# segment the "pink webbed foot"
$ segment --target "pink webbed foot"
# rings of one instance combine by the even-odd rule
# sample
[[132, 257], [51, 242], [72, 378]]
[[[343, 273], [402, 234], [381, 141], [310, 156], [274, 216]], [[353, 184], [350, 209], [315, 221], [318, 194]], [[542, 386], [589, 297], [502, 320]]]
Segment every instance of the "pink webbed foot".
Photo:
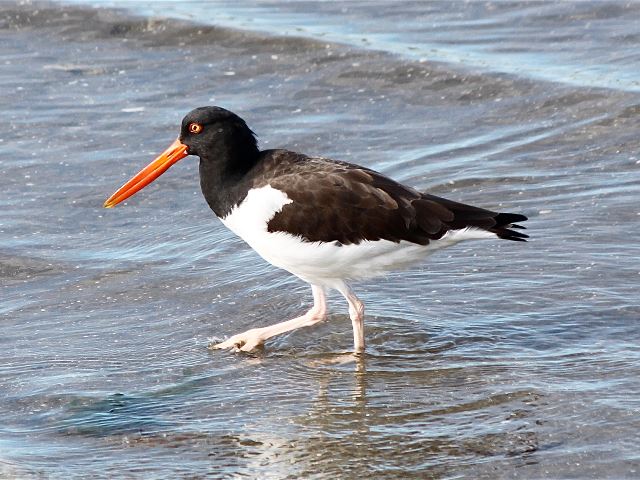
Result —
[[265, 340], [260, 333], [260, 329], [250, 329], [250, 330], [237, 334], [222, 342], [217, 344], [212, 344], [208, 347], [211, 349], [230, 349], [235, 352], [249, 352], [263, 345]]

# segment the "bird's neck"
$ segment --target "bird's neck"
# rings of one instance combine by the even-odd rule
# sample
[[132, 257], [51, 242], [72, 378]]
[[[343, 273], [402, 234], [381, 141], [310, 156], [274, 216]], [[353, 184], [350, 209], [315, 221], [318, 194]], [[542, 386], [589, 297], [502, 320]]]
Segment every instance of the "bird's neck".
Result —
[[210, 207], [218, 217], [223, 218], [238, 204], [243, 200], [248, 191], [250, 183], [247, 177], [249, 173], [259, 161], [259, 150], [255, 148], [239, 148], [234, 151], [227, 150], [218, 154], [213, 158], [201, 157], [199, 168], [202, 193]]

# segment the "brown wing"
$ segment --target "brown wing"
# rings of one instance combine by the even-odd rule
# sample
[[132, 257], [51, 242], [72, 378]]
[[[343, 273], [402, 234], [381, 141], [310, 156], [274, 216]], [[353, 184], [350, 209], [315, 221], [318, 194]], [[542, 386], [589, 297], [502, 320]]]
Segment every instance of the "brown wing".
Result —
[[300, 156], [294, 162], [283, 167], [278, 174], [267, 181], [272, 187], [285, 192], [292, 201], [271, 219], [267, 226], [270, 232], [283, 231], [299, 236], [309, 241], [337, 242], [344, 245], [357, 244], [365, 240], [373, 241], [383, 239], [395, 242], [403, 240], [422, 245], [441, 237], [449, 230], [470, 227], [482, 228], [496, 233], [499, 237], [522, 241], [527, 235], [507, 229], [512, 222], [526, 220], [525, 216], [514, 214], [501, 214], [451, 201], [434, 196], [420, 193], [374, 171], [343, 162]]

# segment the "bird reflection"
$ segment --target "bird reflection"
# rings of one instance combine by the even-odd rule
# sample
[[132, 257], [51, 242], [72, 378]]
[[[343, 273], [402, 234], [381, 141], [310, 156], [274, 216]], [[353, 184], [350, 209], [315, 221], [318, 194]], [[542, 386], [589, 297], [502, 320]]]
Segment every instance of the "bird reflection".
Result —
[[[329, 433], [335, 429], [343, 431], [345, 424], [349, 424], [351, 430], [360, 434], [368, 433], [369, 427], [367, 420], [367, 372], [366, 368], [367, 354], [344, 353], [310, 361], [308, 366], [318, 369], [325, 369], [325, 374], [318, 376], [318, 393], [309, 416], [314, 423], [321, 423], [322, 429]], [[348, 391], [349, 396], [345, 395]]]

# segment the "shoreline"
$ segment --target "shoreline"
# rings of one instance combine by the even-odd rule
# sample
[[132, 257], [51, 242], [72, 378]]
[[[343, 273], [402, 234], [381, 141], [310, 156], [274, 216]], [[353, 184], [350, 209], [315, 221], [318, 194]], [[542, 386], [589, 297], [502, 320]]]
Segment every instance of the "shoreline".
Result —
[[[311, 37], [291, 35], [278, 35], [271, 32], [255, 30], [245, 30], [233, 27], [214, 25], [196, 20], [176, 19], [166, 16], [147, 16], [135, 13], [125, 8], [116, 8], [59, 2], [55, 3], [37, 1], [21, 5], [0, 6], [5, 18], [0, 27], [19, 30], [30, 29], [56, 30], [63, 28], [64, 33], [54, 32], [56, 36], [65, 41], [119, 40], [123, 42], [133, 42], [140, 47], [169, 47], [192, 48], [211, 45], [244, 51], [249, 49], [268, 50], [277, 55], [293, 56], [312, 53], [318, 54], [320, 63], [351, 59], [359, 66], [382, 63], [389, 64], [389, 68], [382, 72], [373, 69], [362, 72], [372, 79], [391, 75], [392, 79], [405, 81], [412, 76], [407, 74], [417, 70], [419, 75], [428, 75], [434, 83], [452, 77], [457, 78], [466, 77], [492, 78], [496, 88], [516, 84], [528, 85], [547, 84], [556, 85], [560, 88], [599, 91], [618, 90], [612, 87], [583, 85], [552, 79], [525, 77], [513, 73], [488, 70], [472, 65], [414, 58], [396, 52], [369, 48], [361, 48], [352, 44], [333, 41], [324, 41]], [[633, 91], [620, 90], [621, 93], [633, 93]], [[393, 78], [395, 72], [400, 74]], [[420, 77], [416, 74], [413, 80]]]
[[[415, 40], [403, 29], [395, 32], [392, 27], [389, 35], [381, 34], [375, 15], [363, 18], [365, 23], [373, 21], [374, 25], [360, 29], [345, 28], [344, 22], [355, 21], [360, 17], [346, 12], [353, 10], [365, 15], [364, 5], [344, 8], [342, 15], [331, 5], [315, 5], [311, 13], [299, 7], [286, 5], [281, 9], [269, 4], [256, 5], [221, 1], [217, 6], [223, 12], [215, 17], [202, 6], [201, 19], [197, 19], [197, 6], [182, 7], [179, 3], [166, 10], [141, 2], [132, 2], [126, 7], [101, 0], [83, 4], [90, 8], [117, 9], [125, 14], [149, 18], [164, 18], [251, 33], [261, 36], [278, 37], [305, 40], [388, 54], [402, 61], [438, 64], [449, 70], [478, 73], [484, 75], [505, 75], [520, 78], [561, 84], [578, 88], [600, 88], [633, 92], [640, 92], [640, 84], [635, 71], [626, 69], [626, 65], [611, 64], [608, 51], [595, 52], [593, 58], [560, 54], [544, 44], [530, 50], [527, 44], [519, 44], [511, 32], [514, 45], [505, 45], [504, 49], [484, 49], [485, 40], [480, 30], [470, 31], [471, 45], [476, 42], [470, 49], [466, 41], [452, 42], [446, 40], [437, 32], [423, 31], [423, 41]], [[547, 15], [563, 15], [567, 20], [570, 31], [580, 28], [582, 19], [598, 15], [598, 9], [585, 4], [547, 6]], [[482, 19], [462, 17], [460, 21], [449, 19], [437, 25], [440, 30], [451, 28], [454, 36], [468, 33], [460, 27], [466, 21], [471, 28], [482, 23]], [[523, 22], [523, 18], [511, 17], [505, 2], [502, 23]], [[626, 5], [626, 16], [640, 14], [640, 6]], [[542, 28], [532, 19], [525, 27], [524, 35], [531, 35], [530, 29]], [[82, 0], [56, 0], [62, 4], [83, 6]], [[442, 9], [434, 8], [434, 16], [447, 18]], [[453, 8], [450, 13], [461, 17], [463, 10]], [[493, 34], [500, 34], [508, 25], [502, 24]], [[405, 2], [397, 7], [411, 9], [411, 2]], [[406, 28], [415, 29], [420, 24], [410, 23]], [[548, 43], [554, 43], [555, 37], [550, 33]], [[379, 4], [383, 8], [390, 8], [390, 4]], [[591, 23], [583, 25], [587, 30], [591, 28]], [[633, 36], [636, 31], [630, 31], [626, 36]], [[593, 25], [598, 30], [603, 26]], [[490, 15], [491, 9], [483, 14]]]

